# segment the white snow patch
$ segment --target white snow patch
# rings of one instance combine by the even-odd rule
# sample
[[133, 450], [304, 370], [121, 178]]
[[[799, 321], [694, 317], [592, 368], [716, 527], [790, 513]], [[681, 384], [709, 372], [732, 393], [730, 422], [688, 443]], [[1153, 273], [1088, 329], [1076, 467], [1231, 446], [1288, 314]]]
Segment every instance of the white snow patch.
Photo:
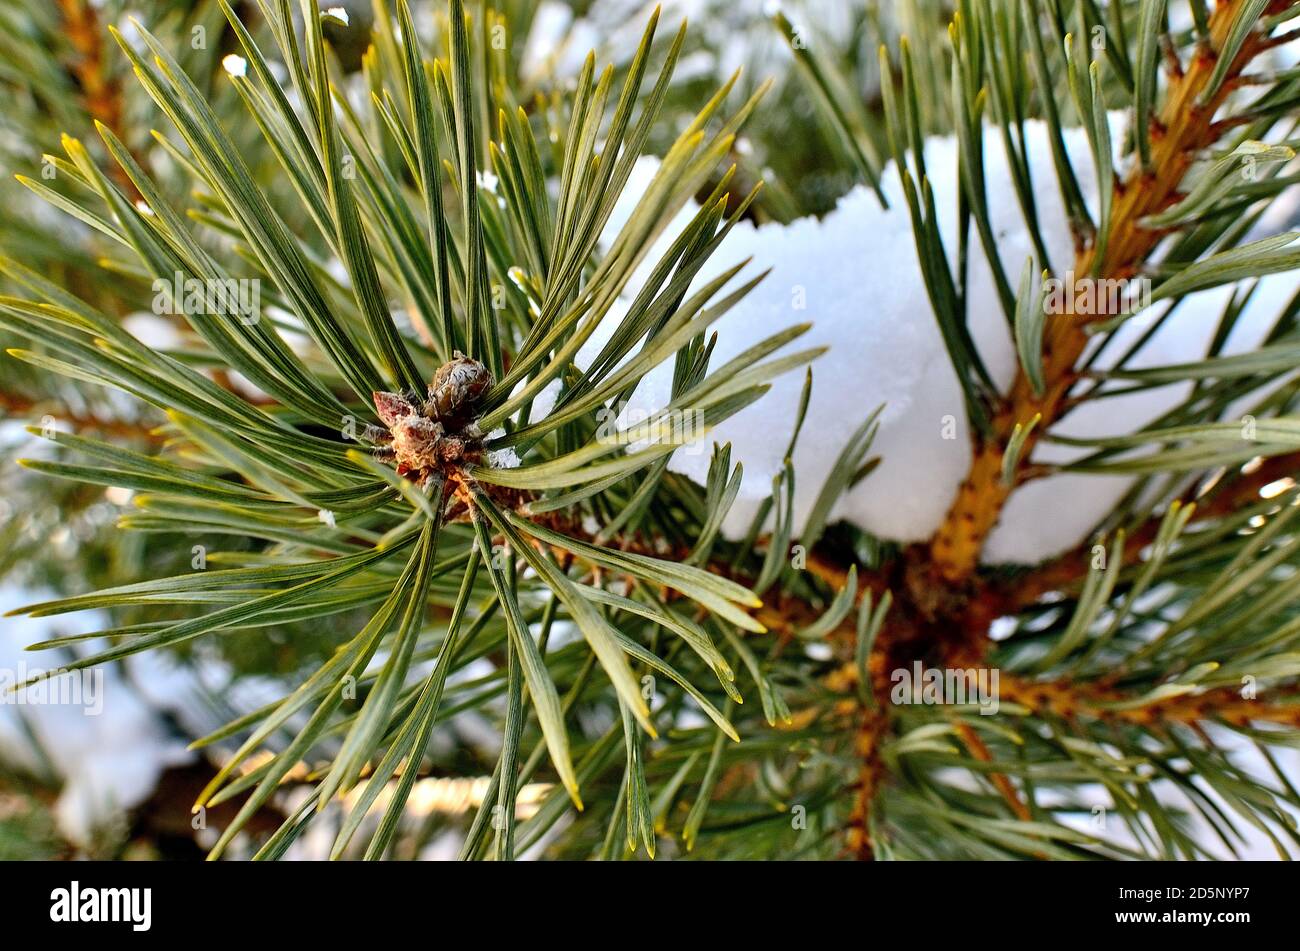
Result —
[[[872, 453], [883, 457], [878, 469], [840, 500], [832, 514], [884, 538], [905, 542], [927, 539], [940, 524], [970, 463], [971, 449], [961, 392], [942, 342], [920, 274], [911, 225], [896, 168], [883, 175], [887, 211], [865, 187], [854, 188], [824, 219], [803, 218], [786, 225], [739, 222], [702, 269], [692, 291], [748, 256], [753, 259], [737, 282], [770, 267], [768, 278], [714, 325], [719, 337], [712, 363], [716, 368], [756, 342], [795, 323], [812, 321], [812, 329], [787, 349], [827, 345], [830, 351], [816, 361], [809, 417], [796, 450], [795, 528], [803, 523], [827, 474], [850, 435], [876, 406], [885, 404]], [[1033, 482], [1014, 493], [983, 554], [986, 561], [1036, 562], [1077, 544], [1111, 508], [1130, 483], [1127, 478], [1066, 474]], [[743, 533], [783, 465], [786, 435], [792, 430], [803, 381], [801, 373], [787, 373], [762, 400], [713, 429], [711, 439], [732, 444], [733, 459], [744, 462], [743, 486], [723, 528], [730, 538]], [[988, 263], [972, 229], [968, 277], [970, 330], [993, 380], [1005, 389], [1016, 374], [1015, 352]], [[1181, 362], [1202, 356], [1233, 287], [1190, 295], [1142, 351], [1134, 366]], [[1013, 284], [1033, 247], [1014, 192], [999, 132], [985, 130], [986, 185], [999, 255]], [[1067, 270], [1075, 256], [1043, 123], [1029, 122], [1025, 134], [1040, 228], [1054, 274]], [[1083, 406], [1052, 431], [1064, 435], [1110, 434], [1137, 429], [1176, 403], [1185, 388], [1170, 386]], [[951, 136], [928, 139], [925, 159], [950, 260], [957, 248], [957, 147]], [[1228, 352], [1254, 347], [1298, 285], [1294, 274], [1266, 278], [1233, 335]], [[659, 168], [656, 158], [640, 158], [601, 238], [608, 248]], [[671, 360], [645, 376], [630, 409], [645, 412], [664, 406], [671, 392]], [[648, 254], [624, 293], [629, 300], [697, 208], [688, 203]], [[1087, 201], [1092, 205], [1096, 190], [1084, 132], [1067, 130], [1065, 140]], [[669, 468], [701, 482], [706, 478], [709, 455], [677, 452]], [[608, 316], [576, 357], [579, 367], [591, 361], [619, 323], [616, 311]], [[1143, 330], [1138, 318], [1106, 352], [1113, 359]], [[559, 391], [554, 386], [537, 395], [532, 418], [543, 416]], [[1044, 445], [1034, 459], [1057, 460], [1060, 448]], [[1113, 141], [1122, 141], [1122, 116], [1112, 115]]]
[[[490, 468], [504, 469], [517, 468], [521, 461], [515, 450], [511, 446], [495, 450], [489, 450], [486, 454], [487, 463]], [[505, 435], [505, 428], [499, 428], [488, 434], [487, 439], [492, 440]]]

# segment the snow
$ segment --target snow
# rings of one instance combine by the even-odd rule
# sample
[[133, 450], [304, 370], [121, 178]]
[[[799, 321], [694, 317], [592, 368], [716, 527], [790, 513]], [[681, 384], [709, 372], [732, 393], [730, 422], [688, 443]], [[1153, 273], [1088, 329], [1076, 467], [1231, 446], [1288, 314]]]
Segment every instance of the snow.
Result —
[[522, 58], [520, 70], [521, 76], [535, 80], [547, 74], [564, 77], [574, 77], [580, 72], [588, 51], [600, 45], [602, 38], [595, 25], [585, 18], [575, 19], [572, 9], [565, 4], [547, 0], [537, 6]]
[[[120, 813], [146, 800], [164, 769], [193, 759], [179, 738], [169, 735], [161, 719], [112, 665], [59, 676], [48, 689], [28, 688], [34, 692], [8, 692], [15, 683], [61, 662], [51, 652], [25, 652], [26, 645], [55, 636], [109, 627], [106, 614], [90, 612], [69, 618], [7, 618], [0, 632], [0, 688], [5, 691], [0, 707], [0, 759], [39, 772], [46, 762], [63, 781], [54, 812], [59, 829], [72, 842], [82, 847], [92, 844], [96, 832], [110, 825]], [[7, 611], [54, 593], [0, 587], [0, 610]], [[164, 692], [169, 678], [154, 662], [143, 678]], [[40, 749], [34, 750], [26, 728], [30, 728]]]
[[[804, 218], [787, 224], [740, 222], [704, 266], [692, 290], [749, 256], [754, 258], [735, 283], [770, 267], [768, 278], [714, 325], [719, 337], [712, 364], [717, 367], [759, 340], [795, 323], [811, 321], [813, 328], [788, 349], [826, 345], [831, 349], [816, 362], [808, 420], [795, 453], [797, 531], [849, 436], [876, 406], [885, 404], [872, 453], [883, 457], [876, 470], [841, 499], [831, 515], [886, 539], [907, 542], [928, 539], [939, 526], [969, 465], [972, 453], [961, 393], [940, 336], [920, 274], [909, 215], [896, 171], [891, 165], [882, 179], [888, 210], [863, 186], [850, 191], [824, 219]], [[1111, 508], [1130, 482], [1127, 478], [1062, 473], [1027, 485], [1014, 493], [984, 552], [985, 561], [1034, 563], [1079, 543]], [[744, 532], [782, 467], [787, 434], [792, 430], [803, 381], [801, 372], [778, 377], [767, 396], [711, 431], [709, 440], [732, 443], [733, 460], [744, 462], [743, 486], [722, 530], [733, 539]], [[992, 272], [973, 233], [969, 276], [971, 333], [996, 384], [1005, 389], [1014, 377], [1016, 361], [1007, 323], [996, 298]], [[1142, 351], [1134, 366], [1182, 362], [1202, 355], [1233, 287], [1191, 295]], [[999, 131], [985, 130], [986, 186], [999, 254], [1013, 284], [1033, 248], [1017, 204]], [[1025, 132], [1040, 229], [1055, 274], [1064, 271], [1073, 260], [1073, 248], [1042, 122], [1029, 122]], [[1169, 386], [1082, 407], [1051, 431], [1067, 435], [1098, 435], [1135, 430], [1177, 402], [1186, 386]], [[951, 136], [928, 139], [925, 158], [947, 251], [956, 258], [957, 145]], [[1298, 286], [1293, 273], [1265, 279], [1229, 343], [1228, 353], [1254, 347]], [[656, 158], [641, 158], [601, 238], [608, 248], [658, 168]], [[667, 403], [672, 379], [671, 360], [645, 377], [628, 412], [653, 410]], [[697, 209], [689, 203], [666, 230], [625, 289], [624, 299], [634, 296], [659, 258]], [[1081, 130], [1067, 130], [1065, 140], [1086, 199], [1093, 204], [1096, 190], [1086, 137]], [[669, 468], [703, 483], [708, 469], [709, 453], [677, 451]], [[592, 359], [617, 325], [620, 310], [615, 309], [578, 354], [579, 367]], [[1141, 316], [1127, 324], [1107, 354], [1115, 357], [1142, 331]], [[1044, 444], [1034, 461], [1063, 460], [1062, 448]], [[540, 393], [533, 410], [536, 419], [554, 397], [554, 389]], [[1112, 141], [1122, 141], [1122, 116], [1112, 115]]]
[[[519, 466], [521, 461], [515, 450], [509, 446], [502, 449], [490, 450], [486, 453], [488, 467], [502, 469], [515, 468]], [[500, 428], [488, 434], [487, 439], [497, 438], [505, 434], [504, 428]]]

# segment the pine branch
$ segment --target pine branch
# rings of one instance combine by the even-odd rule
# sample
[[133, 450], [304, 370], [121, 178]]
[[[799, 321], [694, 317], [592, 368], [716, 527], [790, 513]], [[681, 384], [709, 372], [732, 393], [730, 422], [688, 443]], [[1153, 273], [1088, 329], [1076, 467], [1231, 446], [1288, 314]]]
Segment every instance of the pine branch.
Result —
[[[1224, 130], [1213, 121], [1247, 66], [1268, 44], [1267, 35], [1251, 29], [1229, 64], [1220, 61], [1228, 37], [1251, 0], [1233, 0], [1218, 4], [1209, 22], [1209, 36], [1183, 72], [1170, 76], [1165, 102], [1151, 129], [1151, 168], [1135, 167], [1125, 180], [1115, 182], [1108, 233], [1082, 250], [1074, 262], [1074, 273], [1118, 280], [1136, 275], [1164, 233], [1142, 225], [1143, 219], [1176, 204], [1184, 177], [1200, 153], [1220, 138]], [[1115, 315], [1103, 313], [1093, 315], [1057, 314], [1046, 325], [1042, 356], [1043, 389], [1040, 395], [1023, 368], [1018, 374], [1008, 395], [1000, 401], [989, 437], [977, 439], [971, 467], [946, 518], [929, 545], [935, 575], [947, 584], [962, 584], [975, 570], [981, 550], [1013, 489], [1020, 483], [1035, 445], [1058, 418], [1068, 392], [1078, 380], [1076, 367], [1090, 339], [1086, 328]], [[1021, 448], [1016, 478], [1004, 479], [1003, 458], [1015, 427], [1036, 417], [1040, 420]], [[1285, 10], [1288, 0], [1275, 0], [1259, 13], [1261, 18]]]
[[[901, 596], [867, 661], [876, 696], [884, 696], [888, 673], [919, 656], [949, 667], [984, 665], [992, 620], [1025, 608], [1047, 592], [1068, 588], [1086, 574], [1092, 548], [1088, 544], [1008, 581], [976, 570], [980, 551], [1014, 488], [1049, 471], [1030, 462], [1034, 446], [1075, 405], [1068, 395], [1080, 378], [1077, 367], [1090, 340], [1089, 328], [1115, 315], [1103, 312], [1086, 316], [1058, 315], [1047, 324], [1040, 367], [1025, 361], [1007, 396], [998, 398], [990, 432], [976, 432], [973, 464], [945, 521], [929, 545], [912, 547], [897, 563], [861, 577], [862, 597], [888, 588]], [[1150, 121], [1151, 148], [1127, 178], [1114, 183], [1105, 233], [1080, 246], [1073, 272], [1101, 278], [1136, 277], [1166, 232], [1145, 225], [1145, 220], [1179, 202], [1183, 178], [1205, 150], [1237, 124], [1215, 118], [1250, 62], [1274, 43], [1265, 32], [1249, 28], [1242, 37], [1239, 21], [1250, 3], [1221, 3], [1210, 21], [1207, 39], [1186, 69], [1171, 66], [1164, 106]], [[877, 753], [881, 719], [869, 704], [861, 715], [859, 744], [863, 750], [859, 785], [868, 795], [856, 794], [849, 840], [862, 858], [872, 855], [867, 829], [872, 798], [879, 789]], [[1228, 480], [1198, 504], [1198, 516], [1206, 521], [1258, 500], [1258, 489], [1294, 470], [1294, 455], [1269, 458], [1249, 476]], [[809, 557], [809, 570], [835, 590], [845, 590], [848, 568], [820, 549]], [[1121, 563], [1132, 560], [1155, 539], [1162, 520], [1154, 518], [1129, 535], [1119, 550]], [[1025, 822], [1029, 814], [1007, 775], [993, 771], [991, 780], [1013, 815]], [[990, 762], [990, 752], [968, 726], [957, 724], [957, 734], [976, 760]], [[832, 636], [845, 648], [852, 643], [852, 633], [842, 624]], [[1254, 12], [1262, 18], [1281, 11], [1287, 4], [1275, 3]]]

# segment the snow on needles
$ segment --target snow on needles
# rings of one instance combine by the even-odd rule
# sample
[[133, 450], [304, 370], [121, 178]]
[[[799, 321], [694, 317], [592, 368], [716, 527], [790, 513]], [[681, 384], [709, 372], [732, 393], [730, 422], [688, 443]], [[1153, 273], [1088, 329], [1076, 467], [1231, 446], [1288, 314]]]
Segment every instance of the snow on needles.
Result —
[[[881, 456], [880, 466], [840, 500], [832, 514], [883, 538], [906, 542], [928, 539], [939, 526], [970, 463], [971, 447], [960, 388], [938, 331], [918, 265], [910, 219], [894, 166], [882, 176], [888, 210], [864, 186], [853, 189], [824, 219], [804, 218], [787, 224], [739, 222], [696, 277], [692, 291], [748, 256], [754, 259], [736, 281], [770, 268], [767, 278], [714, 325], [719, 337], [711, 365], [719, 366], [759, 340], [795, 323], [813, 323], [794, 347], [829, 346], [816, 362], [808, 418], [796, 450], [796, 535], [840, 451], [869, 412], [885, 404], [871, 454]], [[1065, 474], [1036, 481], [1014, 492], [984, 551], [985, 561], [1032, 563], [1076, 545], [1110, 511], [1129, 483], [1128, 478]], [[732, 444], [732, 459], [745, 465], [742, 488], [723, 529], [730, 538], [742, 534], [781, 470], [803, 383], [802, 372], [778, 377], [768, 395], [712, 430], [709, 441]], [[1016, 370], [1013, 345], [986, 258], [972, 229], [968, 278], [970, 331], [995, 382], [1005, 389]], [[1193, 294], [1142, 350], [1133, 367], [1182, 362], [1202, 356], [1234, 287]], [[985, 130], [986, 186], [999, 255], [1013, 285], [1033, 247], [1015, 195], [999, 132]], [[1073, 248], [1043, 123], [1028, 122], [1024, 133], [1040, 227], [1053, 273], [1062, 274], [1073, 262]], [[1083, 406], [1052, 430], [1062, 435], [1101, 435], [1135, 430], [1181, 400], [1186, 386], [1168, 386]], [[949, 258], [957, 250], [957, 145], [951, 136], [928, 139], [925, 158]], [[1228, 353], [1256, 346], [1298, 285], [1293, 273], [1264, 279], [1229, 341]], [[607, 248], [628, 218], [660, 163], [640, 158], [601, 239]], [[668, 402], [672, 378], [671, 360], [649, 373], [636, 391], [629, 411], [650, 411]], [[624, 299], [630, 299], [697, 208], [690, 203], [664, 233], [627, 286]], [[1068, 130], [1064, 139], [1090, 205], [1096, 192], [1086, 137], [1081, 130]], [[675, 452], [669, 468], [703, 483], [708, 469], [709, 452]], [[584, 367], [615, 329], [623, 310], [615, 307], [577, 357]], [[1036, 461], [1060, 461], [1061, 447], [1042, 446]], [[1139, 315], [1121, 333], [1133, 340], [1144, 328]], [[1120, 117], [1112, 115], [1113, 141], [1121, 141]], [[534, 417], [545, 412], [546, 393], [539, 395]], [[1107, 353], [1122, 354], [1125, 341], [1117, 339]]]

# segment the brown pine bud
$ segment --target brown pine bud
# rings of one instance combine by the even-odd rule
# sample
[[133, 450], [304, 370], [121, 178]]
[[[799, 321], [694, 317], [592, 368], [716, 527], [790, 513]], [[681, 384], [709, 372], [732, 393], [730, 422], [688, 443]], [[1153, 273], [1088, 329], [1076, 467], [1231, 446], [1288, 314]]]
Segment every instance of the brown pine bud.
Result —
[[491, 375], [483, 364], [456, 351], [452, 360], [440, 366], [428, 388], [428, 409], [433, 417], [451, 424], [468, 422], [473, 417], [473, 410], [493, 381]]

